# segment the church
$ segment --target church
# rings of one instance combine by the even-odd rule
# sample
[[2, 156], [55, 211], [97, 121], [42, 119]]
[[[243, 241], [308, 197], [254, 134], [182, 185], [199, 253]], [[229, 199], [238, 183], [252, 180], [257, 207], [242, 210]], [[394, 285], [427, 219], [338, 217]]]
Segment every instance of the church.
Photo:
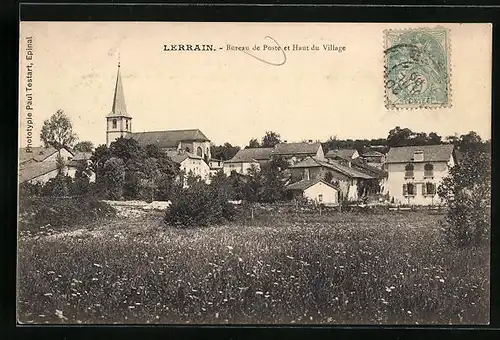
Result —
[[136, 139], [141, 146], [153, 144], [158, 146], [160, 150], [168, 154], [174, 161], [178, 159], [182, 169], [187, 173], [191, 172], [199, 176], [208, 181], [208, 175], [210, 171], [209, 163], [211, 159], [210, 141], [204, 133], [198, 129], [174, 130], [151, 131], [141, 132], [133, 132], [132, 125], [132, 117], [127, 111], [120, 69], [120, 64], [119, 62], [111, 112], [106, 117], [106, 143], [108, 147], [112, 142], [121, 137]]

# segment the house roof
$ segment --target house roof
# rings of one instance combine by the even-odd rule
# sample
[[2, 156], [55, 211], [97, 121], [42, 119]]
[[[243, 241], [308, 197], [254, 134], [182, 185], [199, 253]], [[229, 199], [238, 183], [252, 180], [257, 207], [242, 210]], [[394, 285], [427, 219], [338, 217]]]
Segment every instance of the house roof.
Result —
[[374, 150], [370, 150], [368, 151], [363, 153], [362, 156], [367, 157], [383, 157], [383, 154], [380, 152]]
[[443, 144], [439, 145], [413, 146], [398, 147], [394, 147], [390, 149], [387, 155], [386, 163], [405, 163], [413, 161], [414, 152], [419, 151], [423, 151], [423, 162], [445, 162], [449, 161], [453, 153], [454, 146], [451, 144]]
[[156, 145], [160, 148], [176, 148], [180, 142], [185, 141], [210, 141], [199, 129], [187, 129], [185, 130], [175, 130], [155, 131], [143, 132], [131, 133], [127, 136], [138, 141], [140, 145], [144, 146], [150, 144]]
[[282, 155], [305, 154], [310, 154], [312, 155], [317, 153], [319, 148], [322, 148], [321, 143], [318, 142], [314, 143], [310, 143], [301, 142], [297, 143], [280, 143], [276, 145], [273, 154], [278, 155]]
[[172, 151], [166, 153], [169, 158], [176, 163], [181, 164], [186, 158], [193, 159], [203, 160], [203, 158], [202, 157], [192, 153], [187, 152], [183, 152], [179, 153], [176, 151]]
[[18, 174], [19, 179], [19, 183], [22, 183], [31, 180], [48, 173], [52, 171], [57, 170], [57, 162], [53, 161], [47, 162], [40, 162], [32, 163], [23, 167], [20, 167]]
[[93, 153], [91, 152], [75, 152], [74, 154], [74, 158], [73, 156], [72, 161], [81, 161], [90, 160], [92, 156]]
[[341, 173], [349, 177], [354, 178], [369, 179], [373, 179], [373, 176], [359, 170], [349, 167], [340, 164], [340, 163], [332, 161], [328, 162], [316, 159], [317, 158], [309, 157], [296, 164], [291, 166], [290, 168], [303, 168], [320, 167], [324, 167]]
[[334, 185], [320, 179], [311, 179], [307, 180], [305, 179], [298, 182], [293, 183], [286, 186], [286, 190], [300, 190], [302, 191], [318, 183], [322, 183], [336, 190], [339, 190]]
[[355, 165], [362, 169], [359, 171], [365, 172], [368, 174], [378, 178], [386, 177], [387, 173], [385, 170], [372, 166], [366, 163], [365, 161], [357, 159], [351, 159], [353, 160], [349, 160]]
[[132, 118], [127, 112], [125, 101], [123, 88], [120, 70], [120, 64], [118, 64], [118, 68], [116, 81], [114, 94], [112, 106], [112, 111], [105, 117], [123, 117]]
[[[52, 147], [47, 148], [43, 147], [33, 147], [29, 148], [20, 148], [19, 151], [19, 160], [20, 164], [21, 164], [30, 160], [31, 159], [33, 159], [38, 162], [41, 162], [52, 155], [57, 152], [57, 149], [56, 149]], [[74, 153], [67, 149], [65, 149], [69, 152], [74, 155]], [[28, 152], [28, 150], [30, 151], [32, 152]]]
[[351, 157], [358, 151], [355, 149], [339, 149], [335, 150], [329, 150], [325, 155], [325, 157], [339, 157], [349, 159], [353, 158]]
[[224, 163], [254, 163], [260, 160], [269, 160], [273, 152], [274, 148], [248, 148], [239, 150], [233, 158]]

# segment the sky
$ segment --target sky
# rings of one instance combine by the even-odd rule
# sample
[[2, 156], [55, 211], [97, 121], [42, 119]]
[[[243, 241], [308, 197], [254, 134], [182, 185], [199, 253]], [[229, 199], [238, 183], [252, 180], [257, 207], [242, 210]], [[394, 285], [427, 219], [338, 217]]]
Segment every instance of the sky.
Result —
[[[437, 109], [387, 110], [384, 105], [384, 30], [425, 25], [433, 28], [436, 24], [337, 24], [258, 23], [59, 22], [22, 22], [20, 38], [20, 146], [26, 146], [25, 92], [26, 78], [26, 37], [33, 36], [33, 146], [40, 145], [39, 134], [44, 121], [60, 108], [68, 115], [80, 140], [90, 140], [96, 145], [105, 143], [106, 115], [110, 112], [119, 58], [127, 109], [133, 120], [133, 132], [199, 128], [215, 145], [226, 142], [244, 147], [251, 138], [261, 138], [267, 130], [277, 131], [283, 140], [298, 141], [306, 139], [325, 140], [334, 135], [340, 138], [385, 138], [394, 126], [407, 127], [418, 132], [436, 132], [443, 136], [475, 130], [485, 139], [491, 138], [491, 26], [487, 24], [439, 24], [450, 28], [451, 107]], [[275, 46], [277, 42], [281, 46], [319, 46], [319, 51], [286, 51], [286, 62], [280, 66], [273, 66], [240, 51], [227, 51], [227, 44], [238, 46]], [[214, 44], [216, 52], [163, 52], [163, 44]], [[284, 58], [280, 51], [249, 51], [253, 54], [270, 63], [280, 63]], [[345, 45], [345, 51], [323, 51], [323, 44]]]

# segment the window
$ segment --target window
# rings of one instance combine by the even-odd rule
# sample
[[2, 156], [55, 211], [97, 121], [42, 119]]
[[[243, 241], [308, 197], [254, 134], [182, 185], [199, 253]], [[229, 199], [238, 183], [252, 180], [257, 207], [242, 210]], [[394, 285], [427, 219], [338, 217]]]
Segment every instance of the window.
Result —
[[322, 194], [318, 194], [318, 201], [321, 202], [323, 201], [323, 195]]
[[112, 128], [115, 129], [117, 128], [117, 121], [118, 120], [114, 119], [112, 121]]
[[416, 161], [423, 161], [424, 159], [423, 151], [415, 151], [414, 153], [413, 160]]
[[433, 172], [434, 168], [433, 164], [427, 163], [424, 167], [424, 178], [433, 177]]
[[130, 121], [126, 120], [126, 130], [130, 129], [129, 128], [129, 122]]
[[436, 185], [433, 183], [429, 182], [422, 184], [422, 194], [425, 196], [434, 196], [436, 193]]
[[415, 185], [412, 183], [405, 183], [407, 184], [403, 184], [403, 195], [406, 196], [414, 196], [415, 194]]
[[414, 168], [413, 164], [407, 164], [405, 167], [405, 178], [413, 178], [414, 176]]

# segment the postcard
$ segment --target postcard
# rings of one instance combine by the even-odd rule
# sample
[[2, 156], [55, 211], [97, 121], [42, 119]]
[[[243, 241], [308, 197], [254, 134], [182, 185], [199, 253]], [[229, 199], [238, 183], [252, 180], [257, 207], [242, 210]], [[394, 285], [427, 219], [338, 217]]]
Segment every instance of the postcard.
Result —
[[489, 325], [490, 297], [491, 123], [492, 25], [488, 23], [325, 23], [166, 22], [29, 22], [21, 22], [19, 44], [19, 122], [17, 319], [19, 324], [160, 324]]

